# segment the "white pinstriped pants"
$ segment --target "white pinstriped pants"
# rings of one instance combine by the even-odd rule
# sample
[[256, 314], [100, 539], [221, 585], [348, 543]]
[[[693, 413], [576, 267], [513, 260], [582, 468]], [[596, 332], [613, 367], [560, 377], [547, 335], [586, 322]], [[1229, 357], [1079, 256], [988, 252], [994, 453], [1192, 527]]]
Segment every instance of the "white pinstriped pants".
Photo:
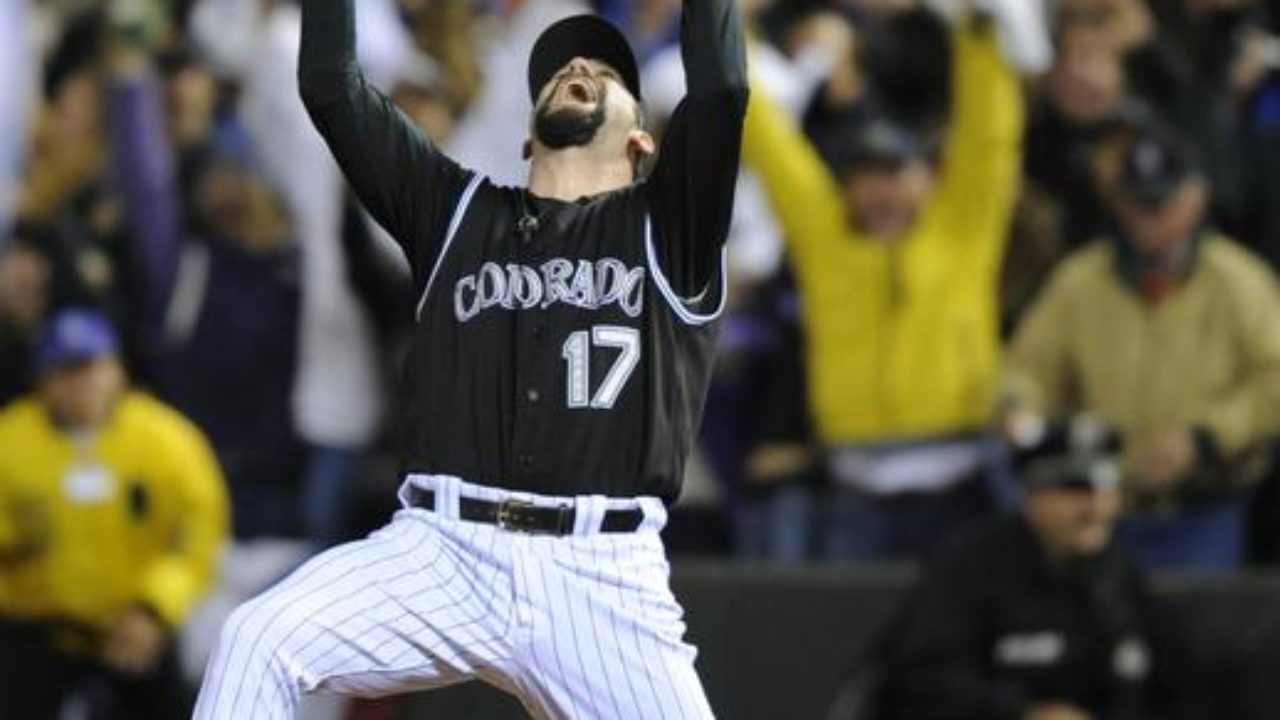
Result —
[[[667, 561], [659, 534], [667, 515], [658, 499], [618, 501], [595, 497], [567, 499], [578, 507], [575, 533], [565, 537], [521, 534], [456, 519], [459, 493], [495, 501], [511, 498], [542, 503], [548, 499], [470, 485], [454, 478], [416, 476], [408, 481], [437, 492], [439, 513], [418, 509], [401, 509], [390, 524], [367, 538], [319, 554], [273, 588], [242, 605], [226, 621], [194, 714], [200, 720], [271, 720], [293, 717], [300, 693], [321, 690], [370, 698], [480, 679], [517, 696], [534, 718], [700, 720], [713, 717], [693, 665], [696, 650], [684, 642], [683, 611], [669, 590]], [[598, 533], [604, 509], [639, 507], [646, 513], [643, 525], [634, 533]]]

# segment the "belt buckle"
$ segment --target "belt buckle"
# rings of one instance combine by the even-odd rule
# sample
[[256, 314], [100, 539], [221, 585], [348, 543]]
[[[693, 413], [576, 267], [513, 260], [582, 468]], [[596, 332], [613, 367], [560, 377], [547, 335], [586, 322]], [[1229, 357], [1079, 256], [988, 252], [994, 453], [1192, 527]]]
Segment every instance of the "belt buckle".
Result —
[[498, 503], [496, 522], [497, 526], [503, 530], [521, 532], [532, 532], [532, 516], [530, 512], [536, 507], [531, 503], [518, 500], [505, 500]]

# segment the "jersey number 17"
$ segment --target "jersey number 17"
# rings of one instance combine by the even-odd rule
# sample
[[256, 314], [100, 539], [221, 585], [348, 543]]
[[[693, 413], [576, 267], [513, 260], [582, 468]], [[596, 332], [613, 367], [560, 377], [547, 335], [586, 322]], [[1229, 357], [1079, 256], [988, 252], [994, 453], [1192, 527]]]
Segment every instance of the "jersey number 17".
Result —
[[[634, 328], [618, 326], [601, 325], [592, 327], [591, 331], [583, 330], [571, 333], [563, 346], [562, 355], [567, 363], [567, 406], [574, 409], [611, 409], [640, 361], [640, 332]], [[592, 397], [590, 389], [590, 371], [593, 348], [615, 348], [622, 351]]]

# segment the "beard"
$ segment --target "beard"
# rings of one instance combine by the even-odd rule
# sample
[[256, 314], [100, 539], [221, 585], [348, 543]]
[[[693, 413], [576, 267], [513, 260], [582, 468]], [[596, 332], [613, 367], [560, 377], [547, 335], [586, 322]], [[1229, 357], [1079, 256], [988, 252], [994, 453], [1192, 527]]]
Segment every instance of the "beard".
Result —
[[543, 145], [553, 150], [588, 145], [593, 141], [605, 121], [605, 108], [604, 85], [601, 84], [598, 98], [593, 107], [589, 109], [574, 105], [552, 108], [549, 102], [540, 107], [535, 115], [534, 134]]

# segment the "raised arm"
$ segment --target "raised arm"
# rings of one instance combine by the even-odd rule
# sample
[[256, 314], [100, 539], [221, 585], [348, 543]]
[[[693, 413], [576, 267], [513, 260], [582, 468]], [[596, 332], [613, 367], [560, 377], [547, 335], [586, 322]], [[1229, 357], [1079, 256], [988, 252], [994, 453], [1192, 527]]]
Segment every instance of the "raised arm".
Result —
[[681, 37], [687, 92], [669, 122], [657, 163], [647, 185], [655, 229], [655, 242], [664, 270], [678, 294], [689, 297], [701, 294], [715, 274], [730, 224], [748, 93], [744, 42], [734, 0], [684, 0]]
[[146, 324], [154, 331], [161, 326], [176, 278], [181, 253], [182, 211], [178, 188], [177, 163], [165, 133], [158, 80], [138, 54], [132, 54], [129, 61], [117, 61], [109, 95], [109, 133], [115, 156], [114, 169], [124, 203], [126, 218], [133, 236], [130, 253], [145, 282]]
[[969, 257], [994, 272], [999, 259], [1019, 187], [1024, 113], [1022, 91], [1018, 75], [1001, 54], [994, 26], [988, 18], [979, 16], [960, 20], [952, 34], [953, 78], [951, 126], [936, 200], [945, 214], [945, 226], [952, 230], [944, 236], [970, 245]]
[[798, 272], [802, 274], [830, 256], [823, 251], [830, 243], [841, 242], [854, 230], [847, 223], [840, 189], [818, 152], [799, 126], [776, 100], [762, 90], [753, 94], [747, 113], [743, 152], [748, 165], [762, 181], [772, 209], [780, 222]]
[[416, 273], [429, 272], [442, 245], [448, 221], [470, 175], [444, 155], [431, 140], [363, 77], [356, 62], [353, 0], [303, 0], [302, 40], [299, 67], [300, 93], [314, 124], [327, 143], [360, 200], [378, 222], [391, 233], [407, 254]]

